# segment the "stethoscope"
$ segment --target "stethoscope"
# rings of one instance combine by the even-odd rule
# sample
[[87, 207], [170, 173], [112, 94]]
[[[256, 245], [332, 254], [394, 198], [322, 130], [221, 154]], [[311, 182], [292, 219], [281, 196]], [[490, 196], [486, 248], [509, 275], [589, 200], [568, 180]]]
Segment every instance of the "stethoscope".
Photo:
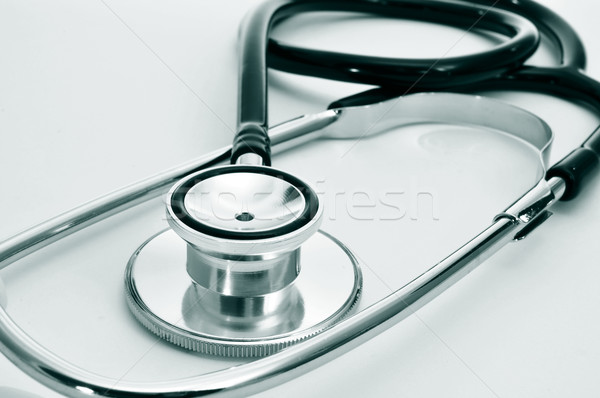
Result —
[[[407, 315], [452, 284], [508, 241], [521, 239], [549, 217], [548, 208], [558, 200], [573, 200], [598, 162], [600, 135], [596, 130], [585, 143], [548, 170], [544, 179], [498, 215], [487, 229], [413, 281], [359, 314], [351, 312], [363, 290], [360, 265], [349, 248], [333, 236], [318, 231], [323, 209], [314, 189], [297, 177], [270, 167], [271, 148], [293, 146], [317, 137], [353, 138], [382, 133], [391, 126], [436, 120], [477, 125], [500, 130], [528, 143], [539, 151], [541, 162], [546, 161], [552, 134], [544, 122], [523, 110], [472, 95], [441, 93], [412, 93], [438, 91], [463, 92], [493, 88], [539, 91], [580, 100], [598, 109], [597, 83], [579, 72], [584, 65], [584, 51], [572, 29], [555, 14], [532, 2], [479, 2], [493, 7], [433, 1], [372, 2], [368, 1], [276, 1], [264, 3], [246, 19], [242, 34], [238, 131], [233, 146], [109, 195], [49, 221], [4, 242], [1, 247], [3, 267], [59, 239], [159, 193], [170, 185], [166, 209], [170, 229], [148, 239], [132, 256], [125, 273], [125, 289], [132, 314], [151, 331], [180, 346], [212, 355], [267, 357], [232, 369], [178, 381], [142, 384], [120, 383], [83, 371], [52, 354], [28, 337], [0, 307], [0, 340], [3, 353], [21, 369], [43, 383], [68, 396], [198, 396], [256, 391], [307, 369], [349, 349], [350, 343], [371, 337]], [[473, 25], [511, 38], [484, 53], [440, 60], [400, 60], [329, 53], [292, 47], [268, 40], [269, 28], [289, 15], [310, 10], [341, 10], [428, 20], [469, 28]], [[336, 102], [325, 112], [299, 118], [267, 130], [266, 65], [289, 72], [383, 86]], [[523, 62], [534, 52], [539, 42], [538, 29], [544, 31], [560, 49], [561, 67], [543, 68], [523, 66]], [[172, 309], [182, 310], [189, 316], [184, 328], [172, 319]], [[332, 280], [324, 293], [315, 281]], [[169, 258], [174, 265], [166, 268], [159, 258]], [[232, 165], [212, 168], [230, 157]], [[157, 278], [162, 290], [156, 294]]]

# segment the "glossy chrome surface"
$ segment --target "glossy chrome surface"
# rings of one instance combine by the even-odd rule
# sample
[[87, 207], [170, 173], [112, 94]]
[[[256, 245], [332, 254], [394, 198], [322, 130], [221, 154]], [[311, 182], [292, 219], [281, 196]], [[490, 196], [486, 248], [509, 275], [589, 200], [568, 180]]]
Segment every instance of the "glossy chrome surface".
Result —
[[240, 156], [239, 156], [237, 160], [236, 159], [236, 164], [251, 165], [264, 165], [264, 161], [262, 157], [260, 155], [253, 153], [246, 153]]
[[[284, 234], [269, 238], [259, 238], [231, 239], [200, 232], [187, 225], [171, 205], [173, 195], [188, 181], [199, 180], [185, 195], [184, 206], [194, 220], [202, 224], [226, 233], [231, 232], [248, 233], [269, 231], [292, 224], [302, 215], [307, 205], [306, 192], [312, 191], [315, 198], [314, 190], [304, 182], [300, 188], [276, 176], [262, 174], [262, 169], [268, 169], [270, 173], [278, 174], [276, 169], [256, 166], [253, 172], [240, 171], [212, 176], [217, 168], [192, 174], [181, 180], [172, 187], [167, 198], [167, 220], [172, 229], [181, 237], [195, 248], [214, 257], [229, 259], [243, 259], [272, 257], [288, 253], [296, 249], [319, 229], [322, 220], [323, 208], [320, 202], [316, 203], [316, 207], [308, 222]], [[209, 177], [204, 179], [204, 173], [211, 173]], [[304, 193], [299, 190], [304, 189]]]
[[[271, 307], [274, 302], [290, 301], [289, 297], [275, 298], [271, 296], [281, 290], [289, 291], [288, 286], [294, 282], [300, 271], [300, 246], [316, 232], [321, 224], [323, 211], [322, 206], [317, 200], [311, 209], [305, 196], [314, 192], [307, 184], [294, 182], [297, 186], [277, 176], [277, 170], [260, 166], [242, 169], [234, 167], [216, 168], [193, 174], [183, 179], [172, 188], [167, 199], [167, 221], [174, 231], [188, 243], [186, 266], [189, 276], [200, 287], [219, 296], [212, 301], [225, 300], [232, 305], [251, 305], [249, 301], [264, 300], [258, 296], [271, 295], [267, 301]], [[219, 234], [197, 229], [186, 222], [172, 204], [173, 197], [191, 181], [194, 185], [183, 193], [183, 207], [193, 221], [218, 231]], [[273, 231], [284, 227], [289, 227], [285, 233], [265, 238], [251, 234]], [[296, 224], [301, 217], [310, 217], [306, 223]], [[226, 237], [231, 233], [246, 235], [242, 238], [238, 236]], [[228, 172], [218, 173], [220, 169]]]
[[340, 121], [341, 110], [329, 110], [314, 114], [304, 115], [272, 127], [268, 130], [271, 140], [271, 144], [275, 147], [271, 149], [276, 151], [276, 153], [280, 153], [316, 139], [328, 136], [324, 132], [327, 127]]
[[186, 261], [190, 261], [186, 250], [189, 246], [172, 231], [168, 230], [152, 238], [139, 248], [128, 264], [126, 275], [126, 286], [129, 305], [138, 320], [156, 334], [180, 346], [204, 353], [225, 356], [265, 356], [314, 335], [336, 323], [350, 310], [359, 297], [362, 284], [362, 278], [358, 262], [349, 250], [339, 242], [323, 232], [317, 233], [302, 245], [302, 270], [294, 282], [281, 289], [266, 294], [246, 296], [221, 294], [214, 284], [205, 287], [192, 283], [186, 271]]
[[225, 231], [267, 231], [284, 226], [299, 218], [306, 206], [306, 202], [303, 195], [297, 187], [282, 179], [263, 174], [243, 172], [218, 175], [202, 180], [187, 192], [184, 200], [184, 204], [188, 212], [197, 220], [208, 226]]
[[557, 177], [553, 177], [548, 180], [541, 179], [537, 185], [516, 201], [503, 212], [496, 216], [495, 221], [504, 218], [510, 219], [523, 226], [515, 235], [513, 239], [516, 241], [523, 239], [527, 236], [549, 218], [553, 214], [547, 209], [554, 203], [559, 200], [566, 190], [566, 182], [562, 179]]
[[563, 180], [557, 177], [553, 177], [550, 181], [542, 180], [526, 194], [520, 198], [503, 212], [496, 216], [496, 219], [504, 217], [512, 218], [513, 220], [527, 223], [533, 220], [559, 198], [564, 192], [565, 188], [565, 184]]
[[[378, 334], [406, 316], [440, 292], [506, 242], [511, 240], [523, 225], [508, 218], [500, 218], [489, 228], [444, 260], [407, 285], [372, 307], [339, 323], [334, 327], [314, 337], [261, 360], [223, 371], [180, 380], [145, 383], [134, 383], [116, 380], [96, 375], [75, 366], [53, 354], [30, 337], [18, 326], [4, 309], [0, 307], [0, 349], [5, 356], [26, 373], [43, 384], [69, 397], [88, 397], [92, 395], [112, 397], [141, 397], [167, 395], [202, 396], [246, 396], [301, 374], [350, 349], [361, 342]], [[230, 146], [191, 162], [105, 196], [27, 230], [0, 244], [0, 269], [50, 244], [114, 214], [158, 195], [180, 178], [214, 164], [227, 156]], [[537, 117], [518, 109], [495, 101], [454, 94], [439, 93], [405, 96], [401, 101], [391, 100], [405, 105], [391, 108], [387, 116], [396, 118], [399, 124], [414, 122], [414, 115], [402, 111], [422, 102], [424, 96], [441, 106], [460, 102], [474, 112], [466, 113], [464, 108], [458, 110], [454, 118], [467, 124], [478, 111], [489, 116], [497, 110], [507, 117], [496, 122], [507, 125], [506, 132], [522, 138], [540, 150], [544, 159], [552, 137], [550, 130]], [[380, 132], [375, 123], [372, 129], [365, 120], [378, 121], [378, 116], [369, 116], [369, 106], [325, 112], [300, 118], [272, 128], [270, 132], [276, 150], [286, 149], [286, 141], [291, 145], [302, 142], [304, 137], [314, 138], [321, 137], [350, 138]], [[520, 127], [514, 123], [509, 108], [519, 113], [523, 119]], [[349, 122], [353, 113], [358, 126], [354, 126]], [[424, 116], [417, 110], [418, 119], [422, 121]], [[335, 121], [342, 123], [334, 128], [330, 128]], [[356, 127], [364, 128], [357, 132]]]
[[536, 148], [544, 161], [548, 160], [550, 145], [553, 139], [553, 133], [545, 122], [531, 113], [520, 108], [499, 101], [484, 97], [445, 93], [421, 93], [392, 99], [372, 105], [345, 108], [336, 110], [339, 120], [335, 123], [330, 124], [321, 131], [323, 137], [344, 139], [351, 138], [362, 138], [378, 134], [401, 125], [438, 122], [443, 123], [469, 124], [493, 129], [521, 139]]
[[566, 190], [566, 182], [561, 178], [553, 177], [546, 181], [547, 182], [553, 194], [557, 199], [562, 197]]
[[187, 249], [187, 271], [192, 280], [198, 285], [222, 295], [241, 297], [251, 297], [263, 295], [278, 291], [286, 287], [295, 280], [301, 270], [300, 253], [300, 248], [274, 256], [258, 256], [250, 257], [239, 256], [234, 259], [212, 256], [188, 244]]

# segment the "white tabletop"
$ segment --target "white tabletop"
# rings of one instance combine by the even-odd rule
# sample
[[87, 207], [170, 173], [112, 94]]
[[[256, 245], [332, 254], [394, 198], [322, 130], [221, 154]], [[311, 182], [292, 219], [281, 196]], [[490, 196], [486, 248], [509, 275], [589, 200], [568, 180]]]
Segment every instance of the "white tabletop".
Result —
[[[236, 40], [240, 21], [253, 2], [143, 2], [7, 1], [0, 2], [0, 180], [5, 188], [0, 199], [0, 241], [74, 206], [230, 143], [235, 125], [237, 81]], [[257, 395], [261, 397], [351, 396], [472, 397], [593, 397], [599, 389], [600, 341], [598, 236], [600, 183], [597, 178], [575, 201], [554, 206], [554, 216], [524, 241], [508, 246], [459, 283], [401, 323], [350, 352], [302, 376]], [[297, 174], [318, 187], [329, 207], [323, 228], [339, 237], [357, 253], [373, 290], [364, 292], [366, 301], [406, 283], [478, 232], [540, 173], [535, 167], [523, 172], [516, 166], [532, 161], [524, 154], [514, 155], [502, 139], [466, 130], [447, 132], [452, 139], [441, 139], [434, 126], [406, 129], [370, 140], [315, 143], [275, 158], [274, 165]], [[132, 319], [123, 300], [122, 273], [128, 258], [141, 242], [166, 225], [159, 199], [97, 225], [0, 272], [7, 289], [7, 311], [36, 340], [74, 364], [115, 379], [148, 380], [174, 379], [238, 362], [234, 360], [209, 361], [176, 349], [152, 336]], [[489, 47], [489, 39], [450, 28], [407, 22], [308, 15], [289, 22], [275, 33], [287, 40], [339, 50], [403, 56], [440, 57]], [[273, 124], [301, 114], [321, 111], [331, 101], [365, 88], [272, 72], [270, 80], [270, 119]], [[600, 119], [576, 105], [538, 95], [494, 93], [494, 97], [520, 105], [544, 118], [556, 132], [552, 161], [560, 159], [594, 129]], [[588, 50], [588, 74], [600, 79], [600, 52], [596, 47], [598, 5], [590, 0], [574, 2], [551, 0], [543, 2], [575, 26]], [[30, 392], [45, 397], [58, 396], [20, 371], [0, 355], [0, 393]], [[393, 193], [400, 194], [397, 220], [386, 220], [379, 200]], [[547, 63], [544, 53], [535, 59]]]

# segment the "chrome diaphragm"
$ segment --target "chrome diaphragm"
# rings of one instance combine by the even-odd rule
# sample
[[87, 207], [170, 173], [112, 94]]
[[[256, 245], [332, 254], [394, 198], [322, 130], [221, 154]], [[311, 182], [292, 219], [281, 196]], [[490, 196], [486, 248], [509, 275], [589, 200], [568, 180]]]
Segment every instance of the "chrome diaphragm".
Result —
[[152, 237], [139, 248], [129, 261], [126, 274], [126, 288], [130, 308], [138, 320], [156, 334], [180, 346], [205, 353], [226, 356], [264, 356], [311, 336], [334, 324], [350, 310], [358, 299], [362, 284], [362, 277], [358, 263], [349, 250], [333, 237], [319, 230], [323, 212], [319, 198], [311, 187], [292, 175], [269, 167], [248, 165], [233, 165], [204, 170], [184, 178], [169, 191], [166, 203], [167, 220], [171, 228]]

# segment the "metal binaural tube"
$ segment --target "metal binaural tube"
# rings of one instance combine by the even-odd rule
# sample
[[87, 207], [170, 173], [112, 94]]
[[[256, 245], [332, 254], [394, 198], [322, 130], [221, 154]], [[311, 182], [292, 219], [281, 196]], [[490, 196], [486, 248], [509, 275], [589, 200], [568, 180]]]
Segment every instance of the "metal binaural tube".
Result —
[[[404, 287], [366, 311], [343, 321], [333, 328], [296, 346], [287, 349], [270, 357], [236, 368], [186, 379], [166, 382], [144, 383], [120, 382], [96, 375], [74, 366], [51, 353], [32, 339], [0, 307], [0, 350], [22, 370], [44, 384], [69, 397], [87, 397], [93, 394], [110, 397], [140, 397], [173, 395], [189, 397], [213, 395], [241, 395], [267, 388], [280, 381], [306, 371], [328, 359], [349, 350], [356, 344], [386, 329], [438, 294], [512, 238], [526, 225], [510, 218], [502, 218], [453, 254]], [[24, 256], [109, 216], [157, 195], [176, 180], [195, 171], [220, 163], [227, 158], [229, 151], [228, 146], [214, 153], [103, 197], [39, 225], [0, 244], [0, 269]], [[340, 118], [340, 112], [328, 111], [317, 115], [300, 118], [272, 129], [273, 141], [279, 144], [286, 142], [301, 143], [305, 134], [330, 135], [326, 127], [337, 121], [336, 131], [344, 131], [353, 118]], [[457, 99], [468, 102], [467, 97], [448, 94], [429, 94], [429, 99], [448, 99], [455, 103]], [[484, 109], [492, 103], [498, 108], [501, 104], [479, 98], [471, 98], [471, 104]], [[537, 138], [551, 139], [543, 124], [533, 128]], [[556, 198], [561, 194], [561, 181], [552, 180], [548, 183]], [[419, 96], [408, 96], [401, 101], [407, 105], [424, 100]], [[382, 116], [394, 118], [405, 106], [399, 106], [391, 112], [385, 111]], [[360, 107], [343, 110], [346, 114], [362, 114], [367, 110]], [[531, 141], [542, 153], [548, 145]], [[507, 133], [520, 136], [513, 126], [508, 125]], [[399, 124], [414, 122], [413, 118], [402, 120], [397, 119]], [[556, 201], [543, 201], [549, 206]], [[313, 133], [313, 128], [324, 129]], [[345, 138], [336, 133], [335, 138]]]
[[[511, 217], [500, 217], [489, 227], [449, 256], [394, 293], [360, 313], [341, 322], [336, 326], [306, 341], [266, 358], [230, 369], [170, 382], [140, 383], [120, 382], [95, 375], [73, 366], [49, 352], [34, 341], [15, 325], [6, 312], [0, 308], [0, 346], [9, 359], [37, 380], [70, 397], [86, 397], [90, 395], [100, 395], [110, 397], [168, 396], [176, 393], [183, 397], [216, 396], [241, 396], [266, 388], [276, 382], [309, 370], [323, 361], [337, 356], [350, 349], [356, 344], [381, 332], [412, 313], [468, 273], [514, 237], [527, 223]], [[548, 192], [536, 186], [532, 190], [546, 204], [540, 213], [556, 202], [557, 197], [550, 201], [544, 199]], [[548, 185], [551, 192], [561, 192], [561, 181], [553, 180]], [[529, 191], [524, 202], [525, 208], [534, 201]]]
[[286, 350], [255, 362], [226, 370], [176, 381], [148, 383], [118, 382], [92, 374], [69, 364], [47, 351], [18, 328], [4, 311], [0, 309], [0, 341], [7, 356], [22, 369], [36, 379], [70, 397], [86, 397], [92, 394], [110, 397], [133, 397], [170, 395], [178, 392], [181, 396], [190, 397], [214, 395], [221, 396], [241, 396], [257, 389], [264, 388], [278, 378], [285, 378], [287, 370], [296, 369], [294, 373], [307, 371], [315, 364], [314, 360], [324, 355], [330, 358], [339, 355], [352, 347], [348, 343], [369, 338], [409, 315], [470, 271], [505, 243], [511, 240], [519, 224], [509, 219], [500, 219], [479, 235], [447, 258], [396, 292], [359, 314], [339, 323], [336, 327]]

